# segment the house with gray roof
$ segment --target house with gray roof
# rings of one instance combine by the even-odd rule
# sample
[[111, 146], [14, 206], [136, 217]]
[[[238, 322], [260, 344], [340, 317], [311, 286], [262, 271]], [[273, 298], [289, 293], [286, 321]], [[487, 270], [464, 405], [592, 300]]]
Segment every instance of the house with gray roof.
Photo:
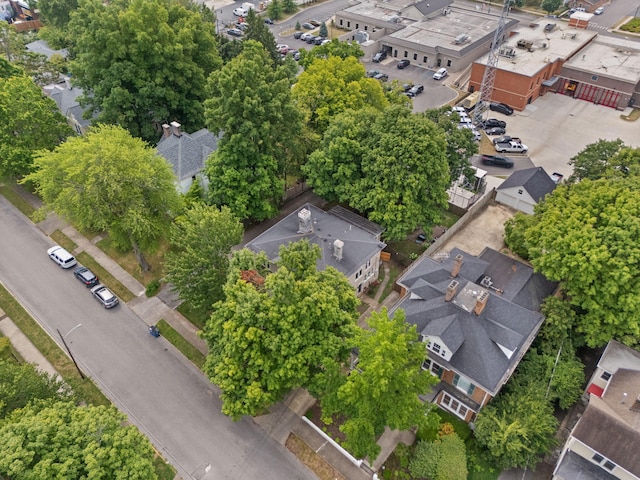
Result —
[[321, 247], [321, 257], [316, 264], [319, 271], [331, 266], [344, 274], [359, 295], [378, 278], [380, 259], [380, 253], [387, 246], [380, 238], [384, 228], [340, 206], [333, 207], [329, 212], [307, 203], [303, 208], [289, 215], [247, 244], [246, 247], [255, 252], [265, 252], [271, 263], [273, 268], [277, 268], [280, 247], [304, 239]]
[[527, 265], [488, 247], [477, 257], [456, 248], [441, 262], [424, 256], [412, 265], [397, 281], [402, 290], [400, 299], [392, 309], [391, 314], [401, 309], [405, 312], [407, 322], [415, 326], [429, 354], [422, 367], [441, 379], [428, 397], [433, 402], [467, 422], [473, 421], [478, 413], [500, 390], [509, 378], [534, 339], [544, 319], [539, 311], [542, 301], [554, 291], [555, 285]]
[[562, 450], [553, 475], [553, 480], [633, 480], [640, 480], [640, 457], [637, 453], [637, 449], [640, 444], [640, 353], [612, 339], [607, 346], [587, 387], [588, 405], [573, 429]]
[[43, 40], [36, 40], [27, 44], [26, 43], [26, 48], [31, 52], [43, 55], [48, 59], [46, 60], [51, 60], [52, 56], [57, 54], [66, 59], [68, 56], [68, 49], [61, 49], [57, 50], [50, 47], [48, 43]]
[[83, 94], [83, 90], [72, 85], [69, 78], [65, 77], [62, 81], [43, 87], [44, 93], [54, 100], [59, 110], [77, 134], [82, 135], [86, 133], [92, 124], [92, 118], [88, 119], [84, 117], [85, 109], [79, 103], [78, 98]]
[[177, 178], [179, 192], [183, 194], [187, 193], [194, 181], [198, 181], [202, 186], [206, 188], [208, 181], [204, 173], [207, 158], [217, 149], [219, 138], [205, 128], [191, 134], [182, 131], [181, 126], [178, 122], [171, 122], [170, 126], [166, 124], [162, 125], [163, 135], [157, 145], [157, 152], [170, 163]]
[[541, 202], [545, 196], [551, 193], [557, 185], [542, 167], [534, 167], [513, 172], [496, 190], [496, 201], [528, 214], [533, 214], [535, 205]]

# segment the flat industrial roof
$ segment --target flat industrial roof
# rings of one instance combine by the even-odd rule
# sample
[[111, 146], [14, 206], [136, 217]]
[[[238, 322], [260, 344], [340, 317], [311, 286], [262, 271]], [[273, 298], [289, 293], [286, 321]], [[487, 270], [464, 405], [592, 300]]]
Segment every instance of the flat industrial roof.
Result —
[[[423, 21], [414, 23], [403, 29], [390, 34], [388, 38], [417, 44], [435, 48], [444, 48], [454, 51], [460, 51], [483, 38], [494, 34], [501, 11], [499, 8], [494, 8], [492, 13], [488, 13], [484, 9], [467, 7], [463, 4], [454, 2], [447, 10], [447, 15], [439, 15]], [[508, 19], [507, 30], [517, 24], [517, 20]], [[460, 39], [461, 35], [467, 35], [464, 41], [456, 43], [456, 39]]]
[[[499, 55], [497, 69], [511, 71], [528, 76], [533, 76], [541, 70], [546, 64], [561, 60], [567, 60], [597, 36], [596, 32], [567, 26], [564, 22], [545, 19], [541, 22], [528, 25], [520, 25], [514, 33], [501, 47], [501, 51], [505, 52], [510, 49], [514, 56]], [[518, 48], [518, 42], [530, 42], [530, 48]], [[484, 55], [477, 62], [486, 66], [488, 55]], [[555, 25], [552, 31], [550, 25]]]
[[[389, 22], [394, 23], [394, 19], [399, 19], [403, 10], [415, 3], [415, 0], [408, 0], [404, 1], [394, 1], [382, 3], [371, 1], [366, 1], [353, 5], [341, 11], [347, 13], [385, 22]], [[396, 23], [403, 23], [401, 20]]]
[[579, 52], [581, 53], [565, 63], [565, 67], [624, 81], [635, 84], [640, 81], [640, 42], [632, 40], [606, 36], [599, 36]]

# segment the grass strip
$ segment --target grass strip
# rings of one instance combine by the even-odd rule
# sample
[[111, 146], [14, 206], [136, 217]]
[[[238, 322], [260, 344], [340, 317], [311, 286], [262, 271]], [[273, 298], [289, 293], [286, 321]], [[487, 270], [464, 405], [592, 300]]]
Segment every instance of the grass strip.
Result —
[[157, 324], [157, 326], [163, 336], [186, 357], [200, 369], [204, 366], [205, 360], [205, 356], [192, 345], [165, 321], [162, 318]]
[[210, 315], [209, 313], [203, 310], [199, 310], [192, 307], [192, 305], [188, 302], [184, 301], [178, 306], [176, 310], [187, 319], [191, 323], [197, 327], [201, 330], [204, 330], [208, 319], [209, 319]]
[[154, 457], [153, 462], [154, 467], [158, 480], [173, 480], [176, 474], [176, 470], [169, 464], [168, 464], [160, 454], [156, 453]]
[[89, 378], [82, 380], [72, 361], [65, 353], [3, 286], [0, 285], [0, 306], [8, 316], [29, 339], [54, 367], [62, 377], [75, 391], [79, 398], [92, 405], [110, 405], [109, 401]]
[[4, 196], [10, 203], [26, 216], [30, 218], [37, 210], [30, 204], [19, 194], [9, 185], [4, 184], [0, 186], [0, 195]]
[[56, 243], [67, 250], [67, 251], [72, 252], [77, 248], [77, 244], [70, 239], [63, 233], [59, 230], [55, 230], [50, 236]]
[[77, 260], [84, 266], [90, 269], [98, 277], [100, 282], [106, 286], [125, 303], [137, 297], [131, 292], [88, 254], [86, 252], [82, 252], [77, 255]]
[[344, 476], [343, 476], [325, 460], [312, 449], [302, 440], [297, 436], [291, 432], [285, 444], [288, 449], [313, 472], [317, 475], [320, 480], [345, 480]]
[[384, 289], [378, 301], [381, 303], [387, 298], [393, 289], [397, 278], [401, 272], [401, 268], [396, 264], [392, 262], [389, 262], [389, 278], [387, 283], [384, 288]]

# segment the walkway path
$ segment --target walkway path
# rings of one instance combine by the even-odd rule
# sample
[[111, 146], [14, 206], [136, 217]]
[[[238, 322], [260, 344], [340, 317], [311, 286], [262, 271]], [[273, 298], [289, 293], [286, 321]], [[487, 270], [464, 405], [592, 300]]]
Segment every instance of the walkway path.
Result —
[[20, 355], [25, 362], [35, 364], [38, 370], [45, 372], [52, 376], [58, 376], [58, 373], [52, 365], [31, 342], [5, 313], [1, 308], [0, 310], [0, 332], [9, 339], [13, 347]]

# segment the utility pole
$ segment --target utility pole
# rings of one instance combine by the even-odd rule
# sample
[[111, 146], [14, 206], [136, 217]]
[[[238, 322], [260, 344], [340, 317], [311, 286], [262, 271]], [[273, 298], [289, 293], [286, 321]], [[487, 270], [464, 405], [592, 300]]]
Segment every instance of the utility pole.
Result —
[[63, 344], [66, 349], [76, 368], [79, 374], [84, 381], [85, 377], [80, 369], [74, 357], [65, 340], [65, 336], [69, 335], [71, 333], [76, 329], [82, 326], [82, 324], [79, 324], [74, 327], [64, 336], [61, 333], [59, 329], [56, 329], [61, 339]]

